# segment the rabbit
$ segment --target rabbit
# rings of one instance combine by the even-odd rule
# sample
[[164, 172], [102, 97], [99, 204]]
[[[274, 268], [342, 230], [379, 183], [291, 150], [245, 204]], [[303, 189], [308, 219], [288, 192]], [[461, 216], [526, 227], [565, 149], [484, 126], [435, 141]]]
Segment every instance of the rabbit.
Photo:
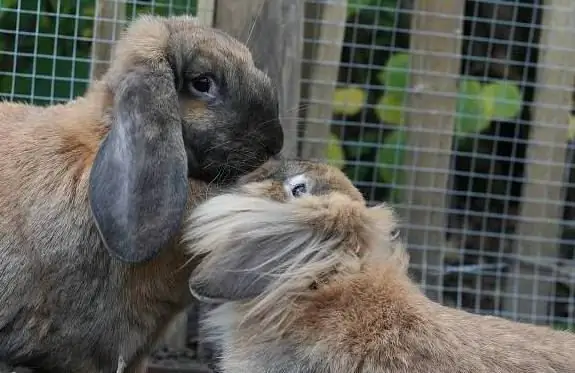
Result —
[[493, 316], [481, 316], [441, 305], [428, 299], [408, 274], [409, 257], [397, 228], [400, 221], [391, 207], [384, 204], [368, 207], [357, 197], [344, 175], [326, 166], [316, 165], [305, 168], [298, 166], [279, 168], [265, 179], [253, 179], [205, 201], [190, 213], [183, 228], [182, 241], [191, 257], [202, 257], [201, 263], [193, 270], [190, 280], [191, 293], [198, 299], [216, 307], [201, 319], [202, 328], [220, 351], [218, 370], [223, 373], [304, 373], [312, 372], [335, 373], [418, 373], [575, 373], [575, 334], [517, 322]]
[[282, 152], [283, 133], [279, 119], [277, 90], [267, 75], [255, 66], [246, 45], [221, 31], [200, 25], [190, 16], [165, 17], [146, 15], [133, 20], [116, 43], [108, 70], [83, 96], [67, 103], [44, 107], [5, 102], [0, 104], [0, 289], [0, 359], [7, 364], [60, 373], [141, 372], [145, 358], [172, 319], [194, 300], [188, 290], [188, 277], [195, 263], [187, 261], [180, 239], [182, 224], [188, 211], [208, 195], [211, 186], [232, 184]]

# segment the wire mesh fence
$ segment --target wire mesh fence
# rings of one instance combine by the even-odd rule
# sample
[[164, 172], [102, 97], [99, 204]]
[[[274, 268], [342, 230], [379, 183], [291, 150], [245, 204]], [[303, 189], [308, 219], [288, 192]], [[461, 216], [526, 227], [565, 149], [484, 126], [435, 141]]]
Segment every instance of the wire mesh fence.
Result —
[[[338, 65], [334, 95], [303, 97], [303, 106], [327, 105], [332, 109], [330, 126], [325, 126], [325, 118], [305, 117], [307, 127], [326, 128], [302, 135], [301, 142], [312, 148], [323, 147], [323, 151], [309, 151], [307, 155], [321, 154], [342, 167], [370, 201], [391, 201], [401, 211], [413, 260], [412, 267], [422, 286], [442, 302], [474, 312], [501, 315], [514, 319], [555, 325], [561, 328], [573, 326], [575, 295], [573, 285], [573, 193], [572, 108], [574, 45], [573, 3], [562, 1], [515, 0], [469, 1], [348, 0], [347, 6], [343, 1], [317, 2], [347, 9], [341, 19], [331, 19], [331, 26], [343, 28], [339, 60], [309, 62], [331, 68]], [[305, 38], [309, 45], [335, 45], [339, 40], [324, 35], [323, 41], [316, 36]], [[303, 84], [329, 84], [305, 75]], [[306, 24], [325, 24], [326, 20], [307, 16]]]
[[0, 4], [0, 31], [2, 35], [0, 42], [1, 57], [0, 82], [0, 94], [3, 99], [29, 102], [35, 104], [51, 104], [72, 99], [84, 93], [89, 84], [92, 70], [102, 63], [106, 66], [109, 59], [109, 49], [127, 22], [141, 14], [173, 15], [192, 14], [200, 18], [210, 16], [211, 9], [199, 9], [198, 0], [140, 0], [120, 1], [102, 0], [97, 2], [88, 0], [42, 0], [37, 2], [21, 0], [2, 0]]
[[[568, 0], [466, 0], [419, 1], [411, 0], [307, 0], [305, 10], [299, 152], [303, 158], [326, 158], [343, 169], [370, 202], [389, 201], [401, 211], [415, 276], [441, 302], [474, 312], [501, 315], [515, 319], [571, 328], [575, 324], [575, 280], [575, 198], [573, 92], [575, 61], [575, 6]], [[103, 1], [71, 0], [4, 0], [0, 2], [0, 96], [3, 100], [24, 101], [36, 104], [52, 104], [74, 98], [87, 90], [91, 77], [98, 76], [98, 62], [106, 64], [110, 46], [124, 24], [138, 14], [203, 14], [196, 0]]]

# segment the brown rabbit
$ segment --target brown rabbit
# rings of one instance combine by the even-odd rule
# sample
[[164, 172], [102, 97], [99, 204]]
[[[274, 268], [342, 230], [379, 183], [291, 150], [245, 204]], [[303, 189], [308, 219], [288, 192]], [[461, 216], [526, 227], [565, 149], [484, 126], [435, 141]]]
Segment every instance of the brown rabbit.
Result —
[[0, 289], [0, 359], [9, 364], [38, 368], [45, 372], [108, 373], [115, 371], [119, 360], [126, 362], [125, 372], [138, 372], [145, 356], [171, 319], [191, 301], [187, 283], [192, 266], [181, 268], [186, 261], [179, 239], [182, 220], [188, 209], [205, 197], [208, 183], [226, 185], [258, 167], [282, 149], [283, 135], [278, 118], [278, 101], [275, 89], [267, 76], [254, 66], [251, 55], [244, 45], [221, 31], [199, 26], [193, 18], [185, 16], [166, 18], [145, 15], [133, 22], [117, 43], [108, 72], [84, 96], [66, 104], [42, 107], [10, 103], [0, 103]]
[[220, 371], [224, 373], [278, 373], [282, 372], [369, 373], [575, 373], [575, 335], [545, 327], [517, 323], [497, 317], [481, 316], [443, 306], [428, 300], [407, 274], [408, 259], [401, 240], [397, 240], [396, 222], [392, 211], [386, 206], [367, 207], [361, 203], [343, 175], [324, 166], [318, 166], [279, 168], [265, 180], [250, 180], [242, 187], [208, 200], [193, 211], [184, 231], [184, 239], [191, 254], [205, 256], [191, 278], [191, 291], [200, 299], [222, 303], [202, 321], [210, 338], [221, 350]]

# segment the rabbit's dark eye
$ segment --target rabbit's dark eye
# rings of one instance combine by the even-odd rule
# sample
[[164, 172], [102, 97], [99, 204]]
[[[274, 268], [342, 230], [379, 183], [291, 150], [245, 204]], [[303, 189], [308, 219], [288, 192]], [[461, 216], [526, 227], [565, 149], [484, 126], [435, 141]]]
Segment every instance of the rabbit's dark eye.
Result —
[[299, 197], [306, 194], [307, 192], [307, 188], [305, 184], [301, 183], [296, 185], [291, 189], [291, 193], [293, 197]]
[[208, 93], [210, 90], [212, 85], [212, 81], [209, 77], [205, 76], [199, 76], [191, 80], [192, 87], [197, 91], [201, 93]]

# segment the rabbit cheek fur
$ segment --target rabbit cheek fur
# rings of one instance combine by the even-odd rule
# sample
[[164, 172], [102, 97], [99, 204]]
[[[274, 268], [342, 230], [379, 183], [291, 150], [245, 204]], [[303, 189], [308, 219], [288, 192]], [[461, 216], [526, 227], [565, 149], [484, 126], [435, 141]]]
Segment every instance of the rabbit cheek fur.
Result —
[[[221, 350], [220, 373], [324, 372], [329, 373], [361, 372], [366, 373], [477, 373], [575, 373], [575, 335], [539, 326], [517, 323], [496, 317], [476, 315], [443, 306], [428, 300], [407, 274], [408, 258], [401, 242], [396, 238], [394, 215], [384, 206], [369, 208], [326, 190], [323, 196], [307, 196], [280, 204], [260, 182], [244, 186], [252, 199], [260, 192], [260, 202], [243, 203], [240, 191], [232, 200], [222, 195], [207, 201], [192, 213], [184, 234], [189, 251], [207, 255], [191, 277], [191, 289], [211, 297], [218, 296], [220, 304], [201, 321], [210, 338]], [[255, 290], [236, 284], [248, 278], [247, 271], [258, 279], [268, 273], [275, 275], [257, 285]], [[209, 231], [223, 222], [234, 226], [227, 231]], [[331, 229], [334, 215], [340, 223], [335, 230]], [[200, 222], [208, 224], [198, 230]], [[243, 216], [252, 220], [234, 219]]]
[[[47, 372], [109, 373], [115, 371], [120, 355], [127, 363], [126, 372], [137, 372], [145, 356], [173, 317], [189, 303], [188, 279], [195, 262], [189, 262], [178, 241], [183, 215], [207, 195], [207, 181], [217, 174], [217, 168], [227, 152], [234, 153], [229, 164], [221, 167], [220, 182], [227, 183], [240, 176], [241, 167], [248, 172], [281, 148], [281, 129], [276, 117], [276, 100], [268, 79], [254, 67], [246, 48], [223, 33], [199, 26], [189, 17], [144, 17], [133, 22], [117, 45], [109, 70], [100, 82], [96, 82], [86, 95], [66, 104], [42, 107], [11, 103], [0, 103], [0, 289], [0, 359], [11, 365], [35, 367]], [[205, 95], [187, 81], [205, 72], [214, 83]], [[201, 137], [212, 128], [216, 142], [211, 150]], [[244, 136], [259, 128], [261, 136]], [[189, 180], [188, 175], [199, 175], [200, 180]], [[243, 136], [236, 138], [240, 128], [244, 129]], [[240, 162], [240, 152], [248, 161]]]

